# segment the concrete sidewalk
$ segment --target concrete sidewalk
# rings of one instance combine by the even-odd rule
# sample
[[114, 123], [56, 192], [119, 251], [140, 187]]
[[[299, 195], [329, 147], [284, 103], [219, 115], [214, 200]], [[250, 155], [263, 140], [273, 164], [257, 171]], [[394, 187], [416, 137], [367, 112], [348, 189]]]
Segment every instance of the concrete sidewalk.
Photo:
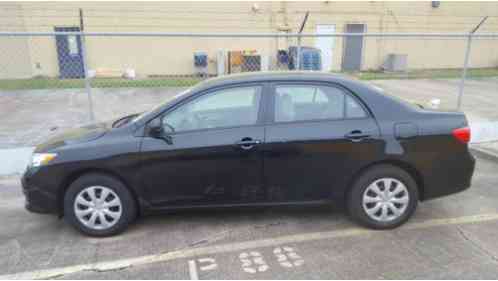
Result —
[[19, 174], [23, 172], [26, 168], [30, 160], [34, 147], [23, 147], [19, 148], [5, 149], [0, 149], [0, 161], [1, 159], [0, 168], [0, 176]]
[[[72, 128], [89, 123], [88, 102], [88, 97], [83, 89], [55, 89], [53, 90], [44, 90], [0, 91], [0, 149], [34, 146], [53, 135], [59, 133], [65, 129]], [[186, 88], [167, 87], [169, 88], [116, 88], [92, 89], [92, 94], [96, 121], [107, 121], [126, 115], [145, 111], [169, 99]]]
[[[34, 146], [55, 135], [67, 129], [89, 124], [88, 103], [88, 98], [83, 89], [57, 89], [55, 90], [0, 91], [0, 176], [22, 173], [29, 162]], [[130, 89], [126, 88], [114, 89], [92, 89], [96, 120], [101, 121], [111, 120], [124, 115], [145, 111], [160, 103], [168, 100], [186, 88], [171, 88], [164, 88]]]

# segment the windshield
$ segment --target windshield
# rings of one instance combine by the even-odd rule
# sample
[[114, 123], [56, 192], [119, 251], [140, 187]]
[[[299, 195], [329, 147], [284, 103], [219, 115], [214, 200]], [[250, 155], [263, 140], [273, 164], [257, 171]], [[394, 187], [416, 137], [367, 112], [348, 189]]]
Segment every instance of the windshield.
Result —
[[171, 98], [161, 103], [160, 103], [149, 110], [148, 110], [137, 115], [132, 121], [132, 122], [136, 122], [141, 120], [150, 113], [155, 111], [160, 108], [168, 104], [173, 101], [174, 101], [183, 96], [191, 92], [192, 88], [190, 88], [177, 94]]

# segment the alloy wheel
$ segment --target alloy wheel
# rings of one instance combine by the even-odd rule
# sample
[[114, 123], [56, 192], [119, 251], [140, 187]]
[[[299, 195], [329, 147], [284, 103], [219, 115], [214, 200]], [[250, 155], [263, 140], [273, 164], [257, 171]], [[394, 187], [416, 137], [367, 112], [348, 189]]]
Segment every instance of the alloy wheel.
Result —
[[102, 186], [90, 186], [78, 193], [74, 202], [74, 212], [78, 220], [87, 227], [96, 230], [102, 230], [110, 228], [118, 222], [122, 214], [122, 204], [120, 199], [112, 189]]
[[382, 178], [377, 180], [376, 180], [367, 187], [364, 192], [363, 195], [362, 205], [365, 212], [371, 219], [382, 222], [388, 222], [396, 219], [402, 216], [405, 212], [409, 204], [410, 199], [408, 191], [405, 185], [399, 180], [392, 178]]

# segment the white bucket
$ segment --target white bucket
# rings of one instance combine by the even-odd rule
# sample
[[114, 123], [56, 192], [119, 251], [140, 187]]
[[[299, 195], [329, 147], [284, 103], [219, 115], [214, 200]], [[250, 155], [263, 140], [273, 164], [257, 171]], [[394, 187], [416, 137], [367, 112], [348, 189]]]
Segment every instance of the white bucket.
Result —
[[136, 73], [134, 69], [128, 68], [125, 70], [124, 77], [124, 78], [131, 79], [135, 79], [136, 77]]

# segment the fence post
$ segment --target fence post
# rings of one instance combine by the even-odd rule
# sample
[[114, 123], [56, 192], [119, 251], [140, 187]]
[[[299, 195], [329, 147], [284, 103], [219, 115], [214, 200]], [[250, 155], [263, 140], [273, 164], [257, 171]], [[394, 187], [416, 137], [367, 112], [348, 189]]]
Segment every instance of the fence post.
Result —
[[79, 11], [80, 29], [81, 47], [82, 59], [84, 74], [85, 91], [86, 91], [88, 96], [89, 110], [89, 116], [90, 122], [94, 122], [95, 121], [95, 117], [94, 113], [92, 96], [91, 91], [91, 83], [90, 79], [91, 79], [88, 74], [88, 64], [86, 46], [86, 38], [84, 32], [84, 22], [83, 11], [80, 7]]
[[459, 87], [459, 92], [457, 104], [457, 110], [461, 110], [462, 99], [464, 90], [465, 83], [467, 72], [469, 62], [471, 47], [472, 41], [472, 37], [473, 33], [469, 33], [468, 35], [466, 49], [465, 54], [464, 63], [462, 71], [461, 79]]
[[472, 37], [474, 34], [484, 23], [487, 20], [488, 16], [484, 16], [481, 20], [469, 33], [468, 35], [466, 51], [465, 55], [464, 64], [462, 72], [462, 75], [459, 88], [459, 94], [457, 104], [457, 109], [461, 111], [461, 105], [463, 96], [464, 88], [467, 72], [469, 61], [472, 42]]
[[86, 43], [85, 36], [83, 32], [81, 32], [81, 49], [83, 66], [84, 74], [84, 78], [85, 90], [88, 96], [89, 110], [89, 118], [90, 122], [94, 122], [95, 118], [93, 106], [93, 102], [91, 90], [91, 80], [90, 82], [91, 77], [89, 77], [88, 72], [88, 63], [87, 58]]
[[297, 53], [296, 64], [295, 69], [297, 70], [301, 70], [301, 35], [299, 34], [297, 39], [298, 39]]

